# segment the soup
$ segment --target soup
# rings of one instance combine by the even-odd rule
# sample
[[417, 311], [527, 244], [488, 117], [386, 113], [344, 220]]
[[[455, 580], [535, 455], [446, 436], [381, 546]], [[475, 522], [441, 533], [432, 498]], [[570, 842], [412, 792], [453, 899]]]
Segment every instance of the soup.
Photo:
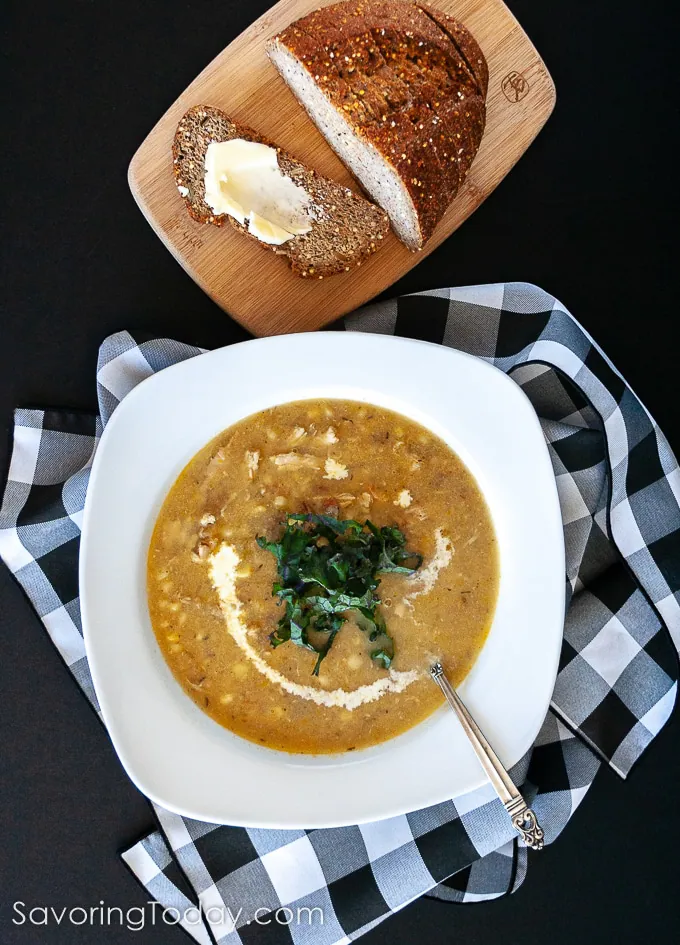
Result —
[[294, 753], [330, 754], [364, 748], [394, 737], [427, 718], [443, 700], [428, 671], [438, 658], [455, 686], [464, 679], [482, 648], [494, 614], [499, 572], [496, 539], [485, 500], [468, 468], [440, 438], [406, 417], [380, 407], [342, 400], [312, 400], [285, 404], [250, 416], [222, 432], [190, 461], [166, 497], [154, 529], [149, 550], [147, 582], [150, 617], [161, 651], [177, 681], [200, 708], [235, 734], [268, 747]]

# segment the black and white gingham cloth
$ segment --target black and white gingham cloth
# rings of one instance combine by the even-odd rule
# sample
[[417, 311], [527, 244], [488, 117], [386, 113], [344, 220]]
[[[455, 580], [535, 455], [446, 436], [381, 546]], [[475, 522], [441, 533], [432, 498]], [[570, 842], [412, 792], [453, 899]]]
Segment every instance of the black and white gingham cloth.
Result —
[[[345, 318], [343, 328], [420, 338], [458, 348], [498, 366], [523, 387], [539, 415], [549, 447], [560, 497], [566, 544], [568, 605], [561, 661], [551, 707], [533, 749], [511, 772], [538, 814], [549, 844], [559, 835], [590, 786], [603, 760], [624, 778], [670, 715], [676, 696], [680, 634], [680, 472], [669, 445], [642, 404], [595, 343], [556, 299], [530, 284], [503, 284], [428, 292], [374, 305]], [[492, 789], [484, 788], [438, 806], [380, 822], [331, 830], [287, 831], [236, 828], [196, 822], [155, 807], [160, 828], [122, 855], [126, 863], [148, 890], [200, 944], [339, 945], [352, 941], [423, 893], [463, 903], [491, 899], [515, 891], [525, 878], [528, 859]], [[54, 643], [90, 702], [98, 708], [84, 652], [78, 599], [77, 566], [81, 520], [90, 467], [101, 431], [118, 403], [139, 381], [175, 362], [202, 354], [200, 350], [167, 339], [141, 340], [124, 331], [105, 340], [100, 351], [97, 378], [101, 417], [50, 410], [16, 410], [12, 459], [0, 519], [0, 554], [31, 600]]]

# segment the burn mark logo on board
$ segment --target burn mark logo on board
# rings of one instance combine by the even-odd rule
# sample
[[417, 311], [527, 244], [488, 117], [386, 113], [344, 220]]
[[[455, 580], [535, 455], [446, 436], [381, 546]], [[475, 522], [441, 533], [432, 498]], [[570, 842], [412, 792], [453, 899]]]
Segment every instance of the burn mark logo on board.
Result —
[[501, 86], [504, 96], [512, 103], [517, 103], [527, 95], [529, 91], [529, 84], [522, 74], [516, 71], [510, 71], [502, 81]]

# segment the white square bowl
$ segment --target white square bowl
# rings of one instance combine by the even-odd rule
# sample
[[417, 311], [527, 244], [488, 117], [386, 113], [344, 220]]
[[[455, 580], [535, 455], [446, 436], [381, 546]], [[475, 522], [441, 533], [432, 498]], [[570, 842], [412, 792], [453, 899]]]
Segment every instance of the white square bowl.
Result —
[[80, 588], [86, 651], [103, 716], [116, 750], [131, 779], [150, 799], [171, 810], [203, 821], [269, 828], [312, 828], [364, 823], [435, 804], [479, 787], [486, 779], [453, 713], [444, 707], [409, 732], [373, 748], [335, 756], [292, 755], [260, 747], [237, 737], [204, 714], [181, 689], [163, 659], [151, 627], [146, 598], [146, 560], [152, 529], [166, 494], [187, 462], [217, 433], [254, 412], [285, 402], [319, 397], [353, 399], [389, 408], [414, 419], [444, 439], [470, 468], [487, 500], [500, 545], [500, 581], [497, 607], [488, 639], [459, 692], [507, 768], [528, 751], [546, 715], [555, 680], [563, 631], [565, 583], [563, 532], [555, 480], [538, 419], [523, 391], [503, 373], [480, 360], [448, 348], [419, 341], [361, 333], [329, 332], [272, 337], [237, 344], [184, 361], [143, 381], [124, 398], [107, 425], [95, 457], [86, 501], [80, 559]]

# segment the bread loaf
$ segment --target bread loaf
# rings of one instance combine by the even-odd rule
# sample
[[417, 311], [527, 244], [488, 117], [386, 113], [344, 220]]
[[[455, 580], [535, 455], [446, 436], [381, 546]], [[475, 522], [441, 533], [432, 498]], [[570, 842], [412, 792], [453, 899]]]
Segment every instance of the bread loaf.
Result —
[[[324, 178], [251, 129], [234, 121], [218, 108], [205, 105], [193, 106], [179, 121], [173, 144], [173, 166], [177, 187], [189, 213], [198, 222], [221, 226], [228, 222], [241, 232], [277, 253], [288, 257], [293, 271], [300, 276], [316, 279], [346, 271], [358, 265], [379, 248], [390, 227], [387, 215], [381, 209], [337, 182]], [[218, 214], [205, 202], [205, 154], [210, 143], [230, 140], [236, 138], [258, 142], [276, 148], [278, 164], [282, 173], [301, 186], [309, 195], [315, 212], [311, 231], [294, 237], [281, 245], [263, 243], [250, 233], [246, 227], [226, 213]]]
[[478, 149], [484, 129], [488, 73], [486, 61], [474, 37], [456, 20], [423, 4], [393, 0], [352, 0], [322, 8], [300, 19], [269, 41], [267, 48], [270, 59], [327, 140], [370, 195], [386, 211], [399, 238], [412, 249], [422, 248], [461, 186]]

